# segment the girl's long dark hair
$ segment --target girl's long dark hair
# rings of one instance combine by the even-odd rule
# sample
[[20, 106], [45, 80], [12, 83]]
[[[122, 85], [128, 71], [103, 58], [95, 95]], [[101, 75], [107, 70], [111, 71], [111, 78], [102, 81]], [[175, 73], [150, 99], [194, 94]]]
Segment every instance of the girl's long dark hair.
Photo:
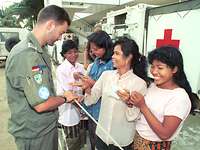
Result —
[[[169, 67], [173, 69], [176, 67], [177, 67], [177, 71], [174, 75], [173, 77], [173, 81], [180, 87], [184, 89], [188, 94], [190, 98], [190, 99], [192, 103], [192, 90], [190, 85], [187, 79], [186, 75], [184, 71], [183, 59], [181, 54], [179, 50], [180, 49], [178, 49], [174, 47], [168, 46], [165, 46], [155, 49], [149, 53], [148, 58], [149, 63], [152, 64], [154, 60], [156, 60], [160, 61], [165, 64], [169, 66]], [[193, 107], [193, 102], [192, 104], [192, 109]]]
[[138, 45], [137, 44], [135, 41], [126, 37], [120, 37], [114, 44], [114, 46], [119, 45], [121, 46], [121, 49], [125, 57], [129, 57], [127, 56], [132, 55], [131, 69], [133, 69], [133, 73], [140, 77], [141, 78], [146, 81], [148, 81], [147, 78], [147, 64], [146, 57], [141, 54], [140, 54]]

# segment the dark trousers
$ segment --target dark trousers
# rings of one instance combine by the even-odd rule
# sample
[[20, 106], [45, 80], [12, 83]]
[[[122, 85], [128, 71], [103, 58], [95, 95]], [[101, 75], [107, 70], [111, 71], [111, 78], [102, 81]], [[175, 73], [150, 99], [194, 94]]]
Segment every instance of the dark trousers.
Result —
[[82, 120], [80, 123], [74, 126], [69, 126], [71, 127], [61, 125], [61, 126], [64, 130], [66, 138], [66, 146], [64, 146], [64, 149], [67, 149], [67, 146], [69, 150], [80, 150], [84, 145], [85, 143], [86, 145], [86, 135], [85, 128], [81, 128], [83, 127], [82, 124]]
[[[112, 144], [106, 145], [108, 144], [106, 144], [97, 136], [96, 142], [96, 146], [97, 150], [120, 150], [118, 147]], [[123, 147], [121, 147], [125, 150], [132, 150], [132, 142], [130, 145]]]
[[89, 135], [91, 146], [91, 150], [95, 150], [96, 136], [96, 125], [93, 120], [92, 121], [89, 117], [88, 120], [88, 129]]

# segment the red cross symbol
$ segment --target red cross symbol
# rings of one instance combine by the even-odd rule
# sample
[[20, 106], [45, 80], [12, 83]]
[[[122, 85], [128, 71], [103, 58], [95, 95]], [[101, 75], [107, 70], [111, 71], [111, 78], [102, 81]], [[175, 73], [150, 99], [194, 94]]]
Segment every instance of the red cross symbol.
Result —
[[172, 35], [172, 29], [165, 29], [164, 32], [164, 39], [157, 39], [156, 44], [156, 48], [158, 48], [162, 46], [167, 46], [165, 45], [172, 46], [178, 48], [179, 48], [179, 46], [180, 40], [173, 40], [171, 39]]

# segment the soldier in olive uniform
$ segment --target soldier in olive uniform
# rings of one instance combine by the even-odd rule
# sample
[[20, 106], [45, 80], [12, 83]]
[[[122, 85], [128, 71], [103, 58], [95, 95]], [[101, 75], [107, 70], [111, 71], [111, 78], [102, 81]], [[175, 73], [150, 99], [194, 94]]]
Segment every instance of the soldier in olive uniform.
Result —
[[9, 119], [8, 128], [9, 132], [14, 136], [18, 150], [58, 150], [58, 137], [57, 126], [58, 114], [57, 107], [65, 102], [69, 102], [76, 98], [73, 94], [65, 93], [65, 96], [55, 96], [54, 87], [51, 72], [51, 63], [45, 47], [47, 44], [52, 45], [59, 39], [60, 39], [62, 34], [66, 32], [70, 23], [70, 19], [67, 13], [64, 9], [54, 5], [52, 5], [44, 8], [40, 11], [36, 25], [26, 38], [17, 44], [12, 50], [8, 58], [6, 65], [6, 74], [7, 94], [8, 102], [11, 113], [11, 118]]

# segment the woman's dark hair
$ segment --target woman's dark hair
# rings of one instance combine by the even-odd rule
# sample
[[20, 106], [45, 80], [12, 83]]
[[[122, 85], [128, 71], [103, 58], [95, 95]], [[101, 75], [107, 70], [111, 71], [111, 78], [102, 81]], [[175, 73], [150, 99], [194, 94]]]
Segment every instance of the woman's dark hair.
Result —
[[93, 62], [95, 58], [95, 56], [93, 54], [91, 57], [90, 52], [91, 54], [90, 43], [88, 41], [86, 47], [87, 53], [87, 57], [90, 62]]
[[137, 43], [133, 40], [126, 37], [120, 37], [114, 44], [114, 48], [116, 45], [120, 45], [124, 56], [127, 57], [130, 55], [132, 55], [132, 57], [131, 68], [133, 69], [133, 73], [135, 74], [146, 81], [147, 81], [147, 64], [146, 57], [140, 54], [139, 49]]
[[[190, 85], [187, 79], [186, 75], [184, 71], [183, 59], [181, 54], [179, 50], [180, 49], [174, 48], [176, 47], [166, 46], [162, 46], [164, 47], [157, 48], [150, 52], [148, 56], [148, 60], [151, 65], [155, 59], [165, 64], [171, 68], [171, 69], [175, 69], [173, 68], [177, 67], [177, 71], [174, 75], [173, 77], [173, 81], [179, 86], [182, 88], [186, 89], [185, 90], [188, 94], [192, 102], [192, 96], [191, 98], [192, 92], [192, 90]], [[193, 103], [192, 104], [193, 106]]]
[[60, 53], [63, 58], [64, 56], [64, 54], [70, 50], [73, 49], [77, 49], [78, 51], [78, 47], [76, 43], [77, 42], [75, 42], [72, 40], [65, 40], [67, 41], [63, 41], [62, 47], [62, 51]]
[[87, 38], [89, 43], [93, 43], [99, 48], [103, 48], [105, 49], [105, 53], [101, 59], [101, 60], [105, 61], [109, 61], [111, 58], [113, 54], [113, 44], [111, 39], [109, 35], [104, 31], [100, 30], [100, 31], [95, 32], [88, 36]]
[[37, 20], [38, 23], [42, 23], [46, 21], [51, 19], [61, 24], [66, 21], [70, 26], [71, 22], [70, 18], [68, 14], [65, 10], [65, 9], [55, 5], [50, 5], [46, 7], [45, 7], [42, 9], [40, 11], [38, 15]]

